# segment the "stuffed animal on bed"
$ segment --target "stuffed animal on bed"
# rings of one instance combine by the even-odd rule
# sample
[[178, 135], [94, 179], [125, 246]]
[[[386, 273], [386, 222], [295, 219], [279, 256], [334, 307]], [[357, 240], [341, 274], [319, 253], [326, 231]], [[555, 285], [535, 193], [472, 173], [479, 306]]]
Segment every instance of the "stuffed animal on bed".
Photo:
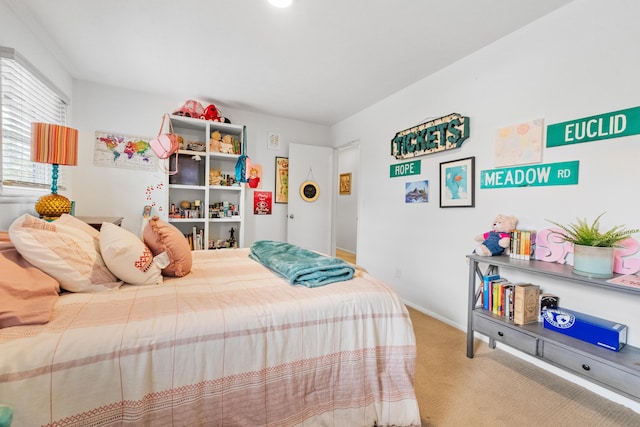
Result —
[[515, 216], [511, 216], [500, 214], [498, 214], [493, 222], [491, 230], [475, 237], [475, 240], [481, 244], [475, 248], [474, 253], [481, 256], [492, 256], [501, 255], [510, 245], [510, 232], [516, 228], [518, 220]]

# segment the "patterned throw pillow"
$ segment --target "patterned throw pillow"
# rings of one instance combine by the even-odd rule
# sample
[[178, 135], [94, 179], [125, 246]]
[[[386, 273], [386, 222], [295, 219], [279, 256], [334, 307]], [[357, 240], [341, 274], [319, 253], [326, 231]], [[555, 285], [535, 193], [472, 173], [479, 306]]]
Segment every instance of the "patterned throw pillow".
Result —
[[163, 283], [160, 267], [155, 264], [153, 258], [153, 254], [140, 238], [131, 232], [114, 224], [105, 222], [101, 225], [100, 236], [100, 249], [106, 264], [112, 272], [119, 278], [127, 283], [134, 285], [154, 285]]
[[143, 231], [143, 238], [145, 243], [151, 250], [154, 256], [166, 253], [170, 263], [162, 269], [162, 275], [169, 276], [182, 277], [189, 273], [192, 266], [192, 253], [188, 241], [176, 227], [161, 220], [155, 215], [145, 227]]
[[44, 272], [59, 281], [62, 288], [72, 292], [99, 292], [108, 291], [119, 287], [122, 283], [109, 269], [105, 263], [98, 249], [97, 238], [93, 232], [84, 227], [92, 228], [76, 218], [68, 215], [58, 221], [50, 222], [45, 221], [28, 214], [24, 214], [16, 219], [9, 227], [9, 235], [12, 243], [24, 259]]

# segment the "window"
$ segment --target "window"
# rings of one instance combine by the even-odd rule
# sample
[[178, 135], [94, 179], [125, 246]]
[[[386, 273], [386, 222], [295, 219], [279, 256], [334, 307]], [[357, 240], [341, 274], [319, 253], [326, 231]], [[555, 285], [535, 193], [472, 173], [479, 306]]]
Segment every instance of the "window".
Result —
[[[51, 165], [32, 162], [30, 160], [30, 147], [31, 123], [35, 121], [62, 125], [66, 123], [67, 100], [56, 87], [13, 49], [0, 47], [0, 117], [1, 121], [0, 140], [0, 194], [9, 187], [24, 187], [47, 188], [51, 186]], [[63, 183], [63, 167], [59, 179]]]

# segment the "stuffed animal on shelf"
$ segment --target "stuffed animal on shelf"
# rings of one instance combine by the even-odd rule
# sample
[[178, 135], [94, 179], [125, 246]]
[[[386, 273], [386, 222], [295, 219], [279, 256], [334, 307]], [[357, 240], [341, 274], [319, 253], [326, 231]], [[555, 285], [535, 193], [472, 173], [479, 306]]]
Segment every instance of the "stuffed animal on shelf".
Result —
[[500, 214], [498, 214], [493, 222], [491, 230], [475, 237], [475, 240], [481, 243], [475, 248], [474, 253], [481, 256], [494, 256], [503, 254], [505, 250], [510, 247], [510, 232], [516, 228], [518, 220], [515, 216], [511, 216]]
[[203, 112], [200, 118], [203, 119], [207, 120], [216, 121], [220, 118], [220, 114], [218, 109], [217, 108], [214, 104], [209, 104], [208, 106], [203, 109]]
[[221, 134], [217, 131], [213, 131], [211, 135], [210, 140], [210, 152], [221, 152], [222, 138]]
[[222, 138], [221, 144], [221, 148], [220, 152], [223, 153], [230, 154], [234, 154], [234, 149], [233, 140], [231, 136], [229, 135], [224, 135]]
[[217, 169], [211, 169], [209, 172], [209, 185], [221, 185], [224, 180], [221, 170]]

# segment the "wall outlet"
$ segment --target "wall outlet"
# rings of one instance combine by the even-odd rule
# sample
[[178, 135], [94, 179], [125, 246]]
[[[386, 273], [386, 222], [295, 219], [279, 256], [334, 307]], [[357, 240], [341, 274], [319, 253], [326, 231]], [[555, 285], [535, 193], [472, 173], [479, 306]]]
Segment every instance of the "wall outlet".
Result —
[[396, 268], [395, 271], [395, 275], [394, 273], [395, 278], [401, 278], [401, 270], [400, 268]]

